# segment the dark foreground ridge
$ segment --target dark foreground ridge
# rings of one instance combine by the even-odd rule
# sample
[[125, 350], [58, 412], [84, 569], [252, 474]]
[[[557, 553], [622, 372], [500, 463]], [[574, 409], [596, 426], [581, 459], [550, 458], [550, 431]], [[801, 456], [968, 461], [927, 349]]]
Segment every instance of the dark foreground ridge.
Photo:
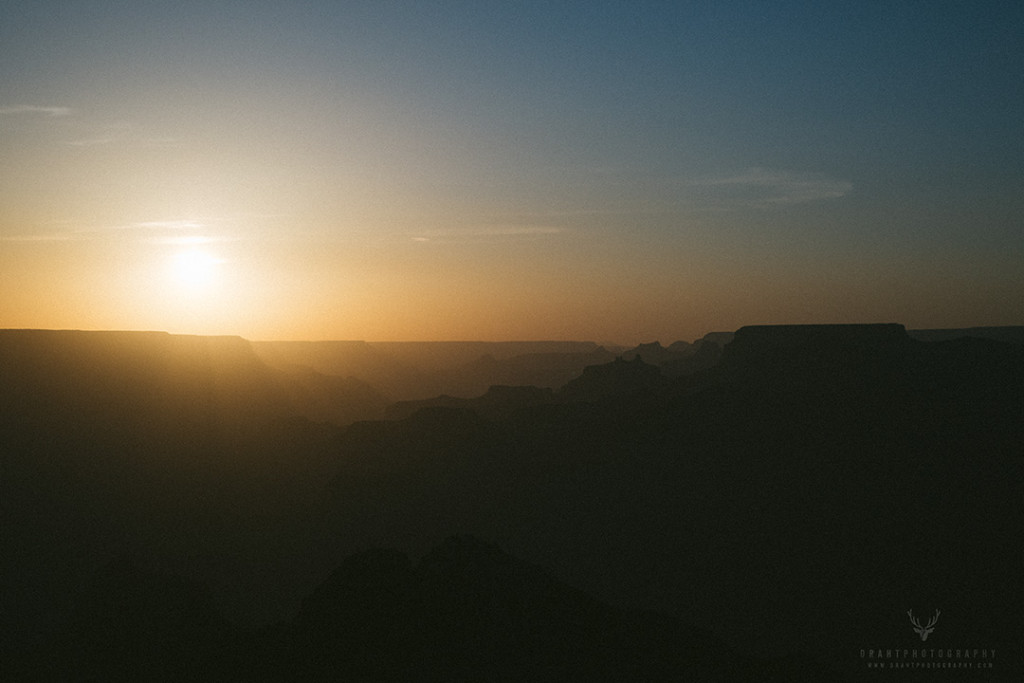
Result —
[[335, 680], [404, 681], [499, 680], [559, 681], [572, 680], [657, 681], [661, 680], [796, 681], [838, 680], [836, 672], [799, 657], [769, 660], [738, 656], [708, 631], [685, 627], [670, 615], [615, 609], [474, 537], [462, 535], [448, 538], [413, 565], [406, 554], [390, 549], [371, 549], [349, 556], [304, 601], [295, 619], [259, 629], [240, 629], [219, 616], [210, 592], [200, 584], [141, 568], [125, 555], [100, 568], [70, 610], [70, 619], [51, 640], [6, 660], [6, 671], [20, 680]]
[[909, 338], [903, 325], [890, 323], [878, 324], [808, 325], [745, 326], [737, 330], [728, 347], [731, 354], [742, 354], [750, 349], [761, 353], [782, 348], [790, 351], [813, 348], [840, 348], [875, 347], [905, 343]]
[[[195, 677], [196, 671], [245, 680], [317, 678], [340, 672], [351, 678], [400, 677], [426, 662], [452, 679], [503, 678], [487, 662], [501, 662], [513, 679], [542, 677], [541, 669], [593, 678], [597, 663], [619, 679], [772, 680], [768, 666], [789, 667], [774, 680], [877, 680], [861, 652], [922, 647], [906, 614], [942, 614], [927, 642], [937, 649], [996, 651], [995, 668], [971, 680], [1022, 680], [1019, 634], [1024, 632], [1024, 561], [1014, 541], [1024, 526], [1024, 345], [974, 333], [925, 343], [896, 325], [751, 327], [688, 344], [648, 345], [585, 366], [557, 387], [504, 386], [472, 396], [403, 404], [385, 422], [383, 403], [368, 419], [320, 420], [314, 411], [340, 416], [360, 390], [384, 400], [366, 381], [266, 363], [244, 340], [135, 333], [0, 331], [0, 637], [4, 680], [75, 679], [79, 671], [134, 679]], [[461, 365], [476, 381], [513, 368], [552, 377], [568, 368], [547, 349], [529, 358], [469, 358]], [[925, 672], [899, 672], [902, 680], [934, 680]], [[581, 348], [571, 347], [569, 366], [581, 362]]]

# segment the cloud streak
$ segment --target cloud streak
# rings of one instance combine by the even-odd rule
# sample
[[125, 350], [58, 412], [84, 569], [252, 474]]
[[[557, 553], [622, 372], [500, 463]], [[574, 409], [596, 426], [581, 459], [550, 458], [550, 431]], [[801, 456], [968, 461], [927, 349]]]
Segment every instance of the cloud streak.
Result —
[[181, 230], [199, 230], [207, 227], [207, 222], [200, 220], [188, 219], [182, 220], [169, 220], [147, 221], [133, 223], [123, 227], [127, 229], [160, 230], [180, 231]]
[[0, 116], [16, 116], [21, 115], [30, 116], [35, 115], [49, 118], [53, 118], [69, 116], [73, 111], [68, 107], [25, 105], [0, 106]]
[[29, 235], [20, 235], [0, 236], [0, 241], [7, 242], [23, 242], [27, 243], [40, 242], [63, 242], [75, 240], [81, 238], [79, 234], [74, 232], [65, 232], [63, 233], [52, 233]]
[[211, 224], [218, 222], [207, 219], [178, 219], [168, 220], [139, 221], [131, 223], [99, 225], [79, 225], [61, 230], [61, 226], [69, 225], [68, 221], [49, 224], [56, 227], [55, 231], [30, 234], [8, 235], [0, 235], [0, 241], [11, 242], [57, 242], [95, 240], [124, 239], [162, 244], [186, 245], [228, 241], [236, 241], [237, 237], [217, 236], [210, 234]]
[[793, 205], [844, 197], [852, 191], [853, 186], [850, 182], [813, 174], [804, 174], [760, 168], [753, 168], [735, 175], [681, 180], [683, 186], [702, 190], [713, 198], [749, 205], [776, 206]]
[[673, 214], [681, 212], [726, 212], [755, 209], [762, 210], [776, 210], [818, 202], [837, 200], [849, 195], [855, 188], [850, 181], [821, 174], [759, 167], [754, 167], [730, 173], [713, 175], [670, 175], [650, 174], [634, 169], [621, 169], [615, 172], [604, 171], [583, 177], [576, 184], [586, 191], [568, 201], [577, 204], [560, 210], [516, 212], [515, 216], [525, 221], [572, 223], [592, 218], [605, 221], [620, 217]]
[[544, 225], [493, 225], [491, 226], [479, 226], [460, 228], [451, 228], [422, 231], [412, 236], [412, 240], [418, 242], [443, 241], [486, 241], [500, 239], [508, 239], [541, 237], [559, 234], [565, 231], [563, 227]]

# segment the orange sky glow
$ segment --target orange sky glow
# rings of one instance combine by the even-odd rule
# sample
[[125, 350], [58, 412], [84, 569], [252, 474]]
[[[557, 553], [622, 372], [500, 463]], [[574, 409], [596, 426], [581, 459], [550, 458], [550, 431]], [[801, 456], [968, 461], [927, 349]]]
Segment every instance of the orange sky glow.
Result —
[[[839, 9], [810, 16], [795, 7], [777, 7], [752, 24], [726, 11], [607, 5], [604, 12], [422, 8], [413, 13], [312, 2], [292, 12], [259, 2], [256, 10], [200, 4], [130, 11], [116, 2], [71, 9], [42, 2], [0, 31], [0, 328], [146, 329], [267, 339], [673, 341], [754, 323], [901, 322], [912, 328], [1020, 324], [1024, 319], [1024, 161], [1017, 63], [1024, 62], [1013, 16], [990, 22], [954, 15], [929, 23], [897, 8], [870, 12], [856, 20], [887, 31], [861, 31]], [[958, 28], [956, 45], [939, 39], [945, 26]]]

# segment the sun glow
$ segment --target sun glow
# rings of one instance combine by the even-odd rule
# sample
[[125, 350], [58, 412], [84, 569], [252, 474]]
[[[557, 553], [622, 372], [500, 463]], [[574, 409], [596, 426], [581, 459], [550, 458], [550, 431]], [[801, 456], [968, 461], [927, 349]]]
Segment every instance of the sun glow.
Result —
[[267, 319], [267, 309], [280, 303], [280, 290], [267, 282], [267, 272], [254, 265], [252, 255], [237, 244], [143, 244], [110, 281], [112, 299], [119, 299], [132, 309], [133, 329], [162, 330], [178, 334], [220, 335], [225, 334], [256, 335], [257, 326]]
[[169, 260], [168, 272], [172, 283], [179, 292], [191, 295], [209, 295], [217, 288], [220, 274], [220, 268], [223, 260], [206, 251], [193, 249], [176, 253]]

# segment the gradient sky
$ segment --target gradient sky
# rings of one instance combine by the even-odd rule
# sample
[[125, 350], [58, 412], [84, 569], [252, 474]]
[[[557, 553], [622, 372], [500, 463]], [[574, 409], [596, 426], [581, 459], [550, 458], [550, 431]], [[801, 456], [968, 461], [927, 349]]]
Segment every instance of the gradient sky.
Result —
[[63, 2], [0, 2], [0, 327], [151, 329], [265, 339], [467, 340], [552, 339], [666, 343], [754, 323], [901, 322], [913, 328], [1024, 324], [1024, 2], [486, 2], [149, 2], [144, 0]]

